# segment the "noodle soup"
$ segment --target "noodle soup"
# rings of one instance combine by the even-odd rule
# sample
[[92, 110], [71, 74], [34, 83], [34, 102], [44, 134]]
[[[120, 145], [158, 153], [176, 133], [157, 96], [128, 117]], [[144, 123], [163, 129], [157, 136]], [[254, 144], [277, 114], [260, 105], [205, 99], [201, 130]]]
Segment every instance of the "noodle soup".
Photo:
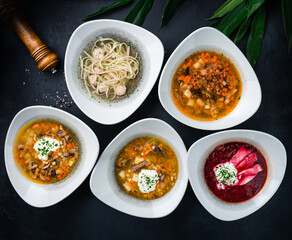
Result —
[[130, 96], [137, 87], [141, 73], [141, 57], [134, 45], [119, 37], [109, 36], [111, 37], [100, 37], [88, 44], [80, 55], [78, 75], [86, 91], [92, 98], [111, 101], [114, 100], [120, 100]]

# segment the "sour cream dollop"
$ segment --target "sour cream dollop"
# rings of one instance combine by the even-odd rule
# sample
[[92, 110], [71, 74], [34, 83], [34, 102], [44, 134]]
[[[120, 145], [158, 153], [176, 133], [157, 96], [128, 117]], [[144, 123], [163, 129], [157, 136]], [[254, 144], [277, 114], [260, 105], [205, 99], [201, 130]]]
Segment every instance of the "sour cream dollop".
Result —
[[148, 193], [155, 190], [156, 186], [156, 185], [158, 182], [159, 181], [158, 174], [155, 170], [144, 170], [144, 169], [139, 173], [138, 184], [139, 188], [142, 193]]
[[231, 186], [238, 183], [237, 172], [237, 170], [233, 163], [229, 163], [228, 162], [217, 166], [214, 171], [216, 179], [217, 179], [218, 183], [218, 185], [217, 185], [219, 189], [225, 189], [225, 186]]
[[60, 146], [60, 142], [57, 140], [49, 137], [45, 137], [39, 140], [34, 144], [34, 148], [39, 154], [38, 153], [38, 158], [41, 160], [47, 160], [48, 158], [48, 153], [51, 151], [56, 151]]

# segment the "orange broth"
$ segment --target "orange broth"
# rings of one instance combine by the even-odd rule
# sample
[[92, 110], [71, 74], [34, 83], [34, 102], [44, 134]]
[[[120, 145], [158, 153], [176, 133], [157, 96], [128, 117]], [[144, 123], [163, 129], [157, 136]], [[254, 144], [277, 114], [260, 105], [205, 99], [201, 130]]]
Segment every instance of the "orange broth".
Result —
[[[76, 166], [79, 156], [79, 149], [77, 140], [70, 130], [60, 123], [53, 120], [43, 119], [39, 119], [30, 122], [23, 126], [16, 136], [14, 141], [13, 150], [13, 154], [16, 165], [24, 176], [31, 181], [40, 184], [50, 184], [58, 182], [62, 180], [68, 176]], [[46, 138], [56, 142], [54, 144], [48, 143], [56, 147], [57, 149], [53, 151], [48, 151], [49, 147], [46, 149]], [[45, 144], [40, 146], [37, 151], [35, 148], [37, 142]], [[40, 154], [47, 157], [47, 159], [43, 159]]]
[[[175, 184], [178, 176], [179, 167], [176, 155], [172, 148], [164, 141], [158, 138], [148, 136], [146, 137], [140, 137], [128, 143], [120, 152], [116, 160], [115, 167], [115, 176], [119, 185], [123, 191], [133, 197], [144, 200], [150, 200], [159, 198], [168, 193]], [[154, 170], [157, 172], [159, 180], [158, 181], [155, 190], [148, 193], [141, 192], [138, 185], [138, 176], [141, 171], [146, 169], [149, 170]]]
[[213, 121], [221, 118], [229, 114], [237, 105], [240, 99], [242, 91], [242, 85], [240, 75], [234, 64], [226, 57], [222, 54], [212, 51], [200, 51], [193, 54], [187, 58], [180, 64], [175, 73], [172, 82], [171, 90], [172, 98], [177, 108], [185, 115], [190, 118], [201, 121]]

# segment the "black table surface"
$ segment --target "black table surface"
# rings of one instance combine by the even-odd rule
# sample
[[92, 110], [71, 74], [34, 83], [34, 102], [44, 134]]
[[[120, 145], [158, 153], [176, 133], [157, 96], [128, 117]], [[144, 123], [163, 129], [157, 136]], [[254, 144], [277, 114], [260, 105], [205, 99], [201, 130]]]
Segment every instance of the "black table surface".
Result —
[[[231, 222], [220, 221], [209, 214], [199, 202], [189, 185], [179, 206], [168, 216], [158, 219], [147, 219], [132, 217], [109, 207], [94, 197], [89, 188], [89, 175], [80, 187], [64, 200], [53, 206], [46, 208], [34, 208], [25, 203], [14, 190], [7, 175], [4, 162], [4, 141], [10, 122], [18, 111], [30, 105], [51, 105], [73, 114], [85, 122], [98, 136], [101, 147], [100, 154], [114, 137], [127, 126], [138, 120], [149, 117], [159, 118], [172, 125], [181, 136], [188, 149], [196, 140], [214, 132], [194, 129], [184, 125], [173, 118], [164, 110], [159, 101], [157, 92], [158, 81], [145, 101], [136, 112], [123, 122], [110, 126], [101, 125], [88, 118], [73, 102], [70, 107], [57, 101], [59, 97], [67, 102], [72, 101], [65, 82], [63, 70], [64, 58], [67, 43], [74, 29], [80, 25], [82, 18], [112, 1], [53, 0], [49, 1], [25, 0], [20, 3], [31, 25], [47, 45], [60, 56], [61, 64], [57, 73], [40, 73], [25, 47], [12, 30], [0, 22], [0, 62], [0, 147], [0, 239], [77, 239], [130, 239], [134, 238], [145, 239], [155, 238], [166, 239], [291, 239], [292, 227], [291, 209], [292, 195], [292, 170], [290, 154], [292, 150], [292, 123], [291, 95], [292, 85], [291, 73], [292, 61], [292, 54], [288, 54], [287, 43], [283, 27], [280, 1], [273, 1], [268, 8], [266, 28], [262, 52], [255, 70], [260, 82], [263, 96], [260, 108], [251, 118], [233, 129], [253, 129], [269, 133], [281, 140], [285, 146], [288, 154], [288, 163], [284, 180], [275, 195], [262, 208], [246, 218]], [[211, 0], [199, 0], [187, 1], [180, 7], [167, 27], [160, 29], [161, 17], [166, 0], [156, 0], [143, 26], [161, 39], [165, 49], [165, 62], [179, 43], [193, 31], [208, 24], [205, 20], [225, 1]], [[131, 6], [101, 16], [106, 18], [123, 20]], [[238, 46], [245, 53], [246, 37]]]

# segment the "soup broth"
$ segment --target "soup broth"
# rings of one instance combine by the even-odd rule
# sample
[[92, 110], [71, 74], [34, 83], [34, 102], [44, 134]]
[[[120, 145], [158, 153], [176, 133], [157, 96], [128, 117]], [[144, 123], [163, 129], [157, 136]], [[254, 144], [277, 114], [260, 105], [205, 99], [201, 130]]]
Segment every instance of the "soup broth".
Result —
[[46, 119], [41, 119], [30, 122], [21, 128], [14, 141], [13, 150], [14, 159], [17, 166], [23, 175], [31, 181], [40, 184], [52, 184], [61, 181], [69, 175], [75, 167], [78, 161], [79, 155], [79, 146], [77, 140], [70, 130], [58, 122]]
[[160, 139], [155, 137], [150, 137], [140, 137], [127, 144], [120, 152], [115, 163], [115, 176], [119, 185], [123, 191], [133, 197], [144, 200], [150, 200], [159, 198], [168, 193], [175, 184], [178, 177], [179, 166], [177, 158], [175, 153], [171, 147], [167, 143]]
[[177, 108], [186, 116], [199, 121], [211, 121], [219, 119], [230, 113], [236, 106], [240, 100], [242, 89], [242, 85], [240, 75], [238, 71], [232, 62], [222, 54], [212, 51], [199, 51], [201, 52], [196, 52], [184, 60], [177, 69], [174, 75], [171, 88], [172, 98]]

